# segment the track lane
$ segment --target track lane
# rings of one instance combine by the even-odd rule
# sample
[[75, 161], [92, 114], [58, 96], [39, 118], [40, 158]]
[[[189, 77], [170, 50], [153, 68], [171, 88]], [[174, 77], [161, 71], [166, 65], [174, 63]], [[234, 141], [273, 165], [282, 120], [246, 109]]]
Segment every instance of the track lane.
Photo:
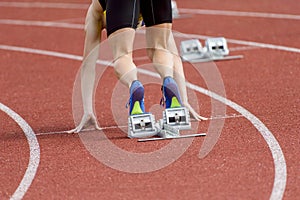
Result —
[[[263, 109], [262, 109], [256, 110], [257, 105], [255, 105], [263, 100], [265, 101], [269, 99], [267, 98], [263, 99], [265, 98], [257, 99], [253, 104], [247, 101], [247, 97], [257, 98], [257, 96], [253, 94], [252, 95], [251, 89], [245, 97], [244, 96], [245, 102], [244, 100], [240, 100], [246, 107], [251, 106], [251, 110], [255, 110], [255, 111], [259, 116], [263, 115], [264, 117], [263, 116], [264, 121], [268, 121], [270, 123], [271, 129], [274, 125], [271, 118], [272, 116], [276, 116], [276, 104], [272, 102], [270, 102], [272, 106], [269, 110], [263, 112]], [[226, 73], [226, 71], [230, 72], [230, 64], [221, 64], [222, 66], [223, 72]], [[229, 93], [234, 96], [236, 98], [241, 98], [236, 95], [239, 94], [238, 87], [237, 88], [233, 90], [233, 91]], [[289, 54], [284, 54], [283, 58], [287, 58], [287, 61], [289, 58], [293, 59], [297, 59], [297, 54], [293, 54], [290, 58]], [[293, 67], [293, 63], [288, 64], [292, 67], [288, 70], [290, 72], [297, 73], [297, 69], [296, 71]], [[289, 125], [284, 128], [292, 129], [290, 130], [295, 131], [295, 127]], [[289, 155], [289, 160], [287, 161], [290, 166], [293, 165], [292, 159]], [[280, 78], [280, 73], [279, 71], [274, 73], [275, 77], [276, 75]], [[272, 107], [274, 112], [271, 112], [271, 116], [270, 117], [265, 114], [271, 111], [272, 111]], [[287, 138], [283, 139], [283, 137], [280, 137], [281, 141], [289, 141], [289, 139]], [[253, 91], [255, 91], [255, 88], [259, 88], [261, 86], [257, 85], [254, 85], [256, 86], [252, 86], [253, 87]], [[293, 87], [292, 89], [289, 98], [293, 98]], [[291, 185], [293, 185], [292, 181], [288, 183], [288, 186], [293, 188]], [[255, 64], [259, 64], [259, 62], [257, 63], [253, 63], [253, 71], [255, 71], [255, 67], [254, 69]], [[228, 73], [228, 79], [225, 80], [229, 80], [233, 77], [230, 77], [230, 73]], [[288, 85], [292, 81], [288, 80], [285, 85]], [[284, 95], [285, 94], [290, 92], [289, 91], [283, 90]], [[288, 125], [288, 119], [283, 118], [285, 119], [284, 120]], [[279, 123], [280, 121], [280, 117], [276, 118], [277, 119]], [[289, 147], [283, 147], [286, 148], [287, 153], [288, 151]], [[287, 105], [289, 105], [293, 106], [293, 102]], [[277, 58], [274, 57], [274, 61], [277, 61]], [[276, 99], [277, 96], [273, 93], [272, 93]], [[274, 132], [277, 133], [277, 129], [274, 129]], [[264, 50], [262, 51], [258, 51], [265, 53], [266, 51]], [[285, 63], [285, 59], [283, 59], [282, 63]], [[245, 65], [241, 70], [245, 70]], [[267, 66], [267, 64], [269, 63], [265, 62], [267, 63], [262, 64]], [[285, 131], [283, 126], [281, 130]], [[253, 57], [252, 61], [253, 60], [257, 59], [254, 57]], [[243, 60], [240, 64], [244, 64]], [[262, 108], [265, 108], [267, 106], [262, 106]], [[251, 54], [246, 54], [251, 57]], [[248, 61], [251, 61], [248, 56]], [[292, 116], [295, 116], [295, 113], [293, 113]], [[277, 134], [276, 133], [277, 137], [281, 135]], [[297, 174], [296, 170], [293, 172]], [[123, 193], [121, 192], [118, 194], [120, 195]], [[239, 75], [239, 72], [235, 74]], [[234, 83], [232, 83], [232, 86], [234, 86]], [[250, 83], [249, 87], [252, 87]], [[296, 192], [294, 188], [293, 193], [294, 192]], [[239, 83], [241, 82], [238, 78]], [[294, 77], [295, 74], [291, 76]], [[293, 179], [294, 181], [298, 179]], [[282, 55], [281, 53], [278, 55]], [[296, 139], [297, 142], [297, 138], [293, 138]], [[251, 70], [247, 70], [250, 71], [251, 73]], [[251, 78], [251, 76], [248, 77]], [[236, 62], [239, 63], [241, 62]], [[273, 87], [275, 86], [274, 84]], [[284, 84], [283, 87], [285, 86]], [[277, 127], [280, 128], [282, 127]], [[287, 193], [290, 194], [292, 193]]]

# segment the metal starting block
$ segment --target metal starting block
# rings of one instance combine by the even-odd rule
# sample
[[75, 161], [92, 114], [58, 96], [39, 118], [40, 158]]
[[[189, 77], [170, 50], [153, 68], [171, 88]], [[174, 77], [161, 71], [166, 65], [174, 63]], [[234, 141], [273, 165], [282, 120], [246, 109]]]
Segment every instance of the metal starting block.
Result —
[[229, 51], [226, 39], [223, 37], [219, 37], [217, 38], [210, 38], [205, 41], [205, 47], [202, 47], [202, 46], [199, 40], [195, 39], [188, 40], [184, 41], [181, 42], [180, 49], [181, 53], [181, 57], [183, 61], [187, 61], [192, 63], [199, 62], [206, 62], [211, 61], [222, 60], [239, 59], [244, 57], [241, 55], [233, 56], [229, 56]]
[[195, 60], [200, 58], [204, 58], [205, 54], [205, 50], [203, 49], [201, 44], [199, 40], [193, 39], [192, 40], [188, 40], [184, 41], [181, 42], [180, 50], [181, 52], [181, 56], [184, 61], [188, 61]]
[[228, 48], [226, 39], [222, 37], [218, 37], [220, 38], [210, 38], [205, 41], [206, 46], [207, 50], [208, 53], [213, 57], [221, 57], [229, 55], [229, 50]]
[[164, 110], [163, 113], [163, 120], [164, 126], [162, 127], [165, 127], [165, 125], [169, 125], [170, 126], [175, 127], [180, 130], [186, 130], [191, 129], [191, 126], [189, 112], [187, 108], [183, 107], [178, 107], [180, 108], [169, 108]]
[[186, 130], [191, 129], [191, 124], [188, 109], [184, 107], [178, 108], [172, 108], [166, 109], [163, 113], [163, 118], [156, 122], [153, 114], [148, 113], [146, 114], [132, 115], [128, 117], [128, 138], [138, 138], [138, 142], [154, 141], [156, 140], [175, 139], [202, 136], [206, 136], [206, 134], [204, 133], [185, 135], [180, 135], [180, 130]]
[[128, 137], [131, 138], [140, 138], [149, 137], [153, 136], [157, 134], [157, 129], [155, 126], [155, 119], [153, 114], [148, 113], [146, 114], [132, 115], [128, 117]]
[[177, 4], [175, 0], [172, 0], [171, 3], [172, 13], [172, 17], [175, 18], [179, 18], [180, 16], [179, 17], [179, 12], [177, 6]]

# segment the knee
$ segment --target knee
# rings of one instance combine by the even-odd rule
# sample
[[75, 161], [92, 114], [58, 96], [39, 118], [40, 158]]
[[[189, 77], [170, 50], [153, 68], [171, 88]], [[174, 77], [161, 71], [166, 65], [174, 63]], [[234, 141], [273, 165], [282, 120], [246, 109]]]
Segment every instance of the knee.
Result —
[[153, 62], [153, 60], [154, 50], [151, 48], [147, 48], [147, 54], [149, 59]]

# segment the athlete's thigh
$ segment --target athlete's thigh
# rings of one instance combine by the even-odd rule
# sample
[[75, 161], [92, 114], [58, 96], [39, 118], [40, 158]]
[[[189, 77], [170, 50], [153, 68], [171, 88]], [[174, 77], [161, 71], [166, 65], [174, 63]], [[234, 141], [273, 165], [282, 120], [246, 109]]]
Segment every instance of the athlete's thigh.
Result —
[[106, 0], [106, 13], [107, 31], [108, 35], [120, 29], [125, 28], [134, 28], [134, 30], [137, 26], [138, 18], [140, 11], [140, 0]]
[[100, 4], [100, 6], [101, 6], [103, 11], [107, 10], [106, 9], [106, 0], [92, 0], [92, 1], [95, 5], [97, 1], [98, 5]]
[[103, 12], [105, 9], [105, 0], [92, 0], [91, 6], [92, 5], [94, 10], [99, 12]]
[[164, 23], [172, 23], [172, 15], [171, 0], [141, 0], [141, 11], [143, 18], [144, 21], [147, 27]]

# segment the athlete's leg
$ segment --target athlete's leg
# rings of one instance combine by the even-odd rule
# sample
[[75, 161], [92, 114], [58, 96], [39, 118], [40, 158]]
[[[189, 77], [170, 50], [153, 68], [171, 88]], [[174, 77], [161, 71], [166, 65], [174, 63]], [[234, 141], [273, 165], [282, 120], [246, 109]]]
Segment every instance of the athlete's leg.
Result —
[[119, 80], [128, 87], [130, 87], [132, 82], [137, 79], [137, 71], [136, 66], [133, 61], [132, 55], [134, 38], [135, 36], [135, 30], [131, 28], [122, 28], [112, 33], [109, 37], [109, 43], [112, 49], [114, 58], [114, 66], [115, 72]]
[[[157, 71], [164, 80], [163, 84], [163, 88], [174, 88], [177, 82], [179, 91], [183, 106], [187, 107], [195, 119], [200, 120], [207, 119], [200, 116], [189, 104], [187, 95], [185, 77], [182, 62], [179, 56], [175, 41], [173, 35], [171, 31], [172, 27], [172, 17], [171, 0], [150, 0], [146, 3], [141, 5], [141, 9], [146, 25], [151, 28], [147, 28], [146, 35], [148, 47], [149, 47], [148, 54], [151, 60], [155, 63], [154, 66]], [[169, 92], [163, 92], [164, 97], [168, 96], [173, 97], [174, 95], [178, 97], [178, 92], [176, 92], [176, 89], [171, 89], [174, 90], [173, 95], [169, 95]], [[172, 104], [169, 98], [169, 100], [165, 102], [169, 106]], [[170, 78], [165, 79], [165, 77], [173, 77], [175, 81], [174, 83]], [[173, 86], [166, 86], [171, 85]]]
[[131, 28], [123, 28], [112, 33], [109, 37], [109, 42], [113, 52], [114, 58], [114, 66], [115, 72], [120, 81], [128, 87], [130, 88], [129, 109], [129, 115], [145, 113], [144, 104], [144, 88], [142, 84], [138, 81], [136, 65], [134, 63], [132, 57], [133, 45], [135, 33], [135, 30]]
[[146, 35], [147, 49], [148, 55], [151, 60], [153, 63], [155, 69], [159, 74], [162, 78], [169, 76], [173, 77], [173, 68], [174, 64], [173, 57], [172, 53], [169, 50], [169, 46], [168, 42], [170, 41], [170, 37], [172, 37], [172, 33], [171, 30], [172, 24], [170, 23], [164, 23], [162, 24], [155, 25], [146, 28]]
[[178, 52], [175, 41], [173, 36], [172, 36], [169, 41], [169, 43], [168, 47], [173, 56], [174, 67], [173, 72], [173, 77], [176, 82], [178, 85], [179, 90], [181, 97], [182, 103], [184, 107], [188, 108], [191, 114], [195, 119], [199, 121], [202, 120], [206, 120], [208, 119], [204, 117], [199, 115], [189, 103], [187, 94], [186, 83], [185, 74], [183, 68], [183, 64]]
[[168, 42], [171, 36], [172, 32], [171, 33], [172, 25], [172, 17], [171, 0], [149, 0], [147, 1], [141, 1], [141, 11], [146, 27], [146, 37], [147, 49], [148, 55], [154, 65], [154, 67], [161, 77], [162, 78], [169, 76], [173, 77], [173, 63], [172, 54], [168, 50]]
[[[187, 108], [194, 119], [198, 120], [198, 121], [202, 120], [206, 120], [208, 119], [204, 117], [197, 113], [193, 107], [189, 104], [187, 93], [186, 84], [185, 74], [184, 73], [182, 61], [179, 55], [178, 54], [177, 49], [175, 51], [171, 50], [173, 53], [174, 51], [174, 76], [173, 76], [175, 81], [177, 82], [179, 90], [181, 95], [183, 106]], [[175, 40], [174, 43], [175, 45]], [[175, 46], [176, 48], [176, 45]]]
[[83, 57], [85, 58], [97, 47], [98, 47], [101, 40], [101, 31], [103, 30], [105, 23], [103, 19], [104, 19], [103, 13], [104, 11], [100, 4], [98, 0], [92, 0], [92, 2], [88, 9], [85, 21], [85, 31], [86, 33], [85, 37], [84, 50]]
[[139, 0], [126, 1], [122, 0], [108, 0], [107, 3], [107, 13], [106, 11], [107, 19], [107, 26], [108, 40], [113, 52], [115, 73], [122, 83], [129, 87], [134, 80], [137, 80], [137, 75], [136, 66], [133, 62], [132, 55], [134, 38], [135, 34], [135, 29], [137, 25], [139, 13]]
[[142, 84], [138, 81], [136, 65], [134, 64], [132, 56], [134, 39], [135, 37], [135, 29], [137, 26], [139, 14], [139, 7], [140, 3], [139, 0], [130, 1], [118, 0], [110, 0], [107, 4], [107, 31], [109, 36], [108, 40], [113, 53], [114, 61], [114, 66], [115, 72], [119, 80], [130, 89], [129, 91], [130, 95], [129, 102], [130, 107], [129, 111], [129, 115], [138, 114], [144, 113], [144, 88]]

